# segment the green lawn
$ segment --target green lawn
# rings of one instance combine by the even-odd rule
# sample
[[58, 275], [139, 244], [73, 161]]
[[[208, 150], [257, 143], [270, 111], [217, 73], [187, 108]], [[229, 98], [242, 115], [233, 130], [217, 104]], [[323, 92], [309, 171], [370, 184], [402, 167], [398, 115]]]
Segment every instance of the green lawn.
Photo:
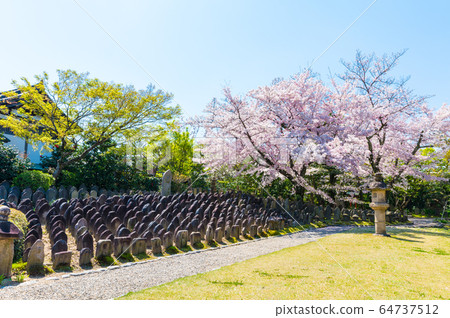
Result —
[[353, 279], [315, 242], [286, 249], [202, 274], [187, 277], [162, 285], [126, 295], [119, 299], [372, 299], [450, 299], [450, 231], [445, 229], [429, 229], [398, 228], [389, 230], [392, 237], [381, 237], [372, 235], [373, 229], [363, 228], [346, 233], [329, 236], [318, 241], [351, 275]]

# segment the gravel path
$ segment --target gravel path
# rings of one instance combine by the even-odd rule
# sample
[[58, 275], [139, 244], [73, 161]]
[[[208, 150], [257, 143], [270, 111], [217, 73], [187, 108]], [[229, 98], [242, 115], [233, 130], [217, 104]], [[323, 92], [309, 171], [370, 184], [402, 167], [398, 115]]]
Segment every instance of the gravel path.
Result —
[[24, 300], [37, 299], [110, 299], [132, 292], [169, 282], [179, 278], [209, 271], [228, 265], [273, 252], [286, 248], [314, 241], [325, 236], [342, 232], [348, 230], [350, 226], [330, 227], [316, 229], [283, 236], [244, 242], [240, 244], [236, 244], [218, 248], [214, 248], [170, 256], [147, 261], [127, 264], [120, 266], [115, 266], [105, 269], [88, 271], [52, 278], [35, 279], [15, 286], [0, 288], [0, 299], [20, 299]]
[[413, 224], [412, 226], [416, 228], [436, 227], [439, 228], [443, 227], [443, 224], [436, 221], [435, 218], [409, 218], [409, 222], [410, 220]]

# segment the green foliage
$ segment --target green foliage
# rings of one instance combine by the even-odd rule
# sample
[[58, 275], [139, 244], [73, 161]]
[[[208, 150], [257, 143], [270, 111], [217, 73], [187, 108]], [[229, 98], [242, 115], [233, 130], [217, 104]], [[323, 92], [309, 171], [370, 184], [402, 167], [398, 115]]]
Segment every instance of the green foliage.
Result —
[[172, 193], [179, 193], [191, 188], [196, 188], [209, 189], [208, 177], [205, 172], [203, 165], [194, 161], [194, 156], [201, 154], [195, 147], [193, 138], [191, 137], [188, 129], [183, 130], [179, 127], [172, 123], [169, 127], [168, 133], [159, 140], [157, 146], [153, 147], [153, 154], [157, 167], [157, 176], [161, 177], [165, 171], [169, 170], [173, 173], [172, 182]]
[[[101, 188], [110, 189], [130, 189], [152, 191], [157, 191], [159, 186], [160, 180], [157, 178], [149, 176], [146, 172], [135, 168], [126, 163], [126, 153], [124, 147], [118, 146], [116, 142], [110, 140], [90, 152], [79, 161], [70, 165], [62, 172], [57, 184], [67, 186], [79, 186], [82, 184], [89, 187], [95, 185]], [[56, 149], [50, 155], [41, 159], [41, 166], [50, 172], [53, 172], [61, 155], [60, 150]], [[73, 152], [83, 152], [86, 147], [91, 147], [89, 142], [82, 148]]]
[[165, 251], [167, 254], [171, 255], [180, 253], [180, 252], [176, 247], [172, 245], [173, 246], [169, 246]]
[[14, 240], [14, 252], [13, 263], [18, 262], [22, 259], [24, 250], [24, 244], [25, 234], [27, 233], [28, 227], [28, 222], [25, 216], [21, 211], [14, 209], [10, 209], [11, 211], [9, 218], [9, 221], [12, 223], [22, 232], [23, 236], [21, 239]]
[[18, 227], [19, 230], [24, 234], [27, 232], [28, 228], [28, 222], [26, 218], [25, 214], [18, 210], [14, 209], [11, 208], [10, 210], [11, 212], [9, 216], [9, 221]]
[[0, 275], [0, 286], [5, 278], [5, 276], [4, 275]]
[[118, 260], [122, 262], [134, 262], [135, 260], [132, 254], [130, 253], [125, 253], [121, 255], [120, 256]]
[[[156, 90], [151, 85], [144, 90], [137, 90], [132, 86], [127, 86], [90, 78], [88, 73], [80, 73], [70, 70], [57, 70], [58, 81], [50, 84], [48, 74], [34, 77], [38, 84], [33, 85], [24, 77], [20, 83], [15, 80], [14, 84], [21, 93], [20, 97], [22, 105], [16, 113], [10, 113], [4, 118], [0, 118], [0, 125], [11, 129], [15, 135], [28, 140], [32, 144], [42, 143], [47, 150], [55, 147], [59, 148], [60, 156], [57, 161], [53, 174], [56, 179], [65, 168], [81, 160], [88, 154], [113, 138], [126, 139], [138, 132], [171, 120], [180, 114], [180, 106], [169, 106], [172, 95]], [[19, 98], [15, 92], [5, 94], [12, 98]], [[88, 145], [81, 152], [76, 151], [79, 145]], [[6, 113], [6, 109], [0, 109], [0, 111]]]
[[37, 170], [28, 170], [21, 173], [13, 179], [13, 185], [14, 185], [22, 189], [29, 187], [35, 192], [40, 186], [46, 190], [55, 183], [55, 179], [51, 175]]
[[[398, 209], [410, 211], [414, 213], [418, 212], [430, 216], [440, 216], [446, 203], [450, 205], [450, 183], [446, 181], [428, 181], [417, 178], [407, 177], [405, 183], [405, 187], [394, 187], [388, 194], [389, 201]], [[450, 174], [447, 174], [447, 178], [450, 177]]]
[[16, 280], [18, 283], [22, 283], [28, 276], [26, 274], [22, 273], [21, 273], [16, 276]]
[[117, 265], [118, 263], [113, 257], [109, 256], [104, 256], [97, 258], [97, 260], [100, 266], [105, 267], [113, 265]]
[[26, 271], [26, 269], [27, 263], [25, 262], [20, 261], [16, 263], [13, 263], [12, 266], [12, 272], [16, 274], [18, 274], [22, 272]]
[[169, 169], [180, 176], [189, 177], [191, 173], [193, 165], [194, 145], [194, 140], [190, 137], [188, 129], [184, 131], [179, 131], [175, 130], [171, 132], [171, 137], [168, 142], [168, 146], [170, 149], [171, 156], [167, 163], [161, 169], [165, 170]]
[[5, 146], [0, 144], [0, 181], [3, 180], [11, 181], [19, 174], [32, 166], [29, 160], [20, 158], [18, 151], [14, 148], [9, 146]]

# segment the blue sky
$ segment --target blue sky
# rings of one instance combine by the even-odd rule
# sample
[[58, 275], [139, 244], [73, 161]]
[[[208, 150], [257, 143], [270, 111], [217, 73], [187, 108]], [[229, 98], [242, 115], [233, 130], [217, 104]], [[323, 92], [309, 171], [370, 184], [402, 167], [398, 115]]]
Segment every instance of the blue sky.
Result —
[[[55, 1], [14, 1], [0, 0], [0, 33], [2, 45], [0, 51], [0, 91], [12, 88], [11, 81], [24, 76], [29, 77], [47, 71], [54, 78], [56, 69], [73, 69], [81, 72], [88, 71], [94, 76], [104, 80], [133, 85], [137, 88], [143, 88], [149, 84], [159, 87], [119, 46], [125, 48], [164, 89], [174, 94], [175, 101], [181, 105], [186, 115], [199, 114], [213, 97], [221, 97], [222, 88], [228, 85], [238, 94], [258, 86], [268, 84], [276, 77], [287, 77], [307, 66], [318, 57], [374, 0], [312, 1], [195, 1], [98, 1], [76, 0], [107, 31], [114, 41], [73, 0]], [[343, 70], [339, 59], [352, 60], [357, 49], [378, 54], [389, 53], [409, 48], [397, 69], [398, 75], [411, 75], [410, 86], [419, 94], [435, 96], [429, 102], [434, 108], [450, 100], [450, 1], [397, 1], [379, 0], [312, 66], [324, 79]]]

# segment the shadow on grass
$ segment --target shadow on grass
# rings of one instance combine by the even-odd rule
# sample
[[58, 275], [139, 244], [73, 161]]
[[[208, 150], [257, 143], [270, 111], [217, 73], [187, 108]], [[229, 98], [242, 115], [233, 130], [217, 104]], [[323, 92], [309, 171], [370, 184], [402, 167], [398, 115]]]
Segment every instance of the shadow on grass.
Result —
[[256, 273], [263, 277], [275, 277], [291, 279], [297, 279], [308, 278], [309, 276], [298, 275], [286, 274], [278, 274], [265, 272], [256, 270], [256, 271], [253, 272]]
[[441, 255], [450, 255], [450, 253], [446, 251], [441, 249], [435, 248], [431, 251], [424, 250], [421, 248], [417, 247], [413, 247], [412, 250], [412, 251], [417, 252], [430, 254]]
[[419, 240], [409, 239], [397, 237], [391, 235], [391, 237], [390, 238], [401, 241], [410, 242], [418, 243], [422, 243], [424, 242], [423, 240]]
[[229, 285], [236, 286], [240, 286], [244, 285], [244, 283], [239, 281], [232, 281], [228, 282], [228, 281], [223, 282], [219, 281], [208, 281], [213, 284]]
[[[446, 230], [445, 229], [437, 232], [435, 231], [428, 230], [425, 228], [394, 228], [386, 230], [391, 236], [386, 238], [394, 239], [396, 240], [413, 242], [422, 243], [424, 239], [424, 236], [432, 236], [439, 237], [450, 238], [450, 231]], [[368, 234], [373, 233], [373, 228], [360, 228], [347, 231], [343, 232], [342, 234]], [[406, 237], [407, 238], [398, 237], [398, 235]]]

